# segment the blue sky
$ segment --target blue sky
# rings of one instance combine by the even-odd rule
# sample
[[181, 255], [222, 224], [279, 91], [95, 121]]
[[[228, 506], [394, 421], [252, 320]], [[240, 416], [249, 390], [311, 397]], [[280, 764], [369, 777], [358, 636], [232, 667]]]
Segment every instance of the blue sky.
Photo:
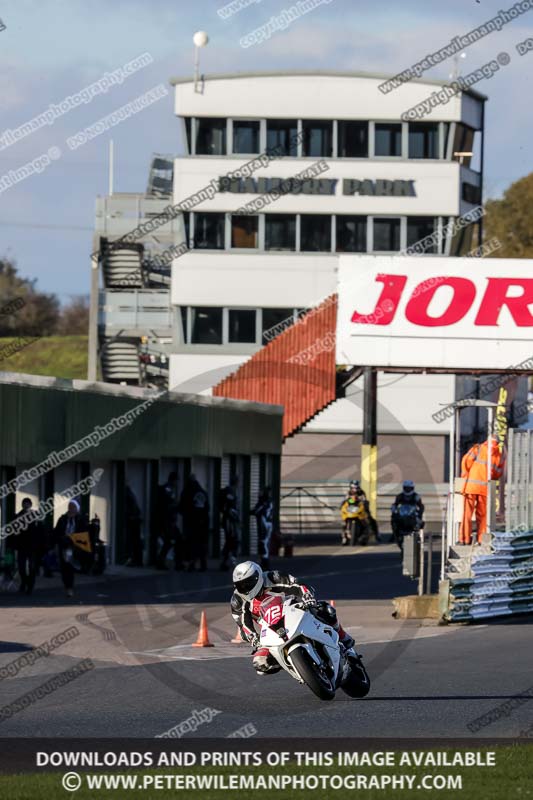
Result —
[[[259, 0], [225, 21], [215, 13], [227, 0], [61, 0], [3, 0], [0, 15], [6, 29], [0, 32], [2, 113], [0, 131], [19, 126], [42, 111], [142, 53], [149, 52], [154, 62], [123, 82], [59, 118], [51, 125], [0, 151], [0, 177], [46, 152], [50, 146], [59, 146], [63, 155], [45, 170], [0, 193], [0, 254], [15, 257], [22, 274], [37, 279], [39, 288], [58, 293], [64, 302], [70, 295], [88, 292], [95, 197], [107, 191], [108, 132], [71, 153], [65, 139], [160, 83], [167, 85], [170, 77], [191, 75], [193, 60], [192, 34], [200, 28], [208, 31], [211, 42], [202, 52], [202, 72], [220, 72], [258, 70], [325, 69], [397, 72], [514, 3], [509, 0], [346, 0], [326, 2], [265, 42], [243, 50], [238, 40], [292, 4], [292, 0]], [[511, 182], [533, 171], [533, 105], [531, 98], [533, 51], [519, 58], [514, 46], [533, 34], [533, 9], [466, 50], [461, 70], [467, 73], [504, 51], [511, 55], [510, 65], [476, 87], [488, 96], [486, 127], [486, 196], [498, 196]], [[152, 152], [178, 153], [180, 145], [170, 86], [168, 96], [115, 127], [115, 191], [144, 191]], [[426, 72], [427, 77], [447, 79], [454, 65], [450, 60]]]

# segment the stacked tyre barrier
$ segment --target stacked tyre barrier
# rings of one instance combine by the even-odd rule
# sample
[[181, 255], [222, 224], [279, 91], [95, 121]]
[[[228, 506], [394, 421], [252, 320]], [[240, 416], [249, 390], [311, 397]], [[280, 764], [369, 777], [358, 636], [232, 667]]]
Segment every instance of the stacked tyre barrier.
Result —
[[494, 534], [490, 553], [473, 556], [470, 577], [459, 576], [454, 578], [453, 573], [449, 573], [449, 607], [445, 617], [450, 622], [465, 622], [494, 617], [507, 616], [525, 613], [533, 613], [533, 531], [526, 532], [504, 532]]

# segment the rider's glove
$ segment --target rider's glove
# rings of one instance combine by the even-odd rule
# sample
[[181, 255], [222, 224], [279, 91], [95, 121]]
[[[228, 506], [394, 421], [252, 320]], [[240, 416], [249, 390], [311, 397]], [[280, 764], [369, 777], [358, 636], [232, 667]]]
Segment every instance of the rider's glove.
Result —
[[312, 608], [317, 606], [317, 602], [313, 594], [309, 592], [303, 592], [302, 599], [301, 603], [304, 608]]

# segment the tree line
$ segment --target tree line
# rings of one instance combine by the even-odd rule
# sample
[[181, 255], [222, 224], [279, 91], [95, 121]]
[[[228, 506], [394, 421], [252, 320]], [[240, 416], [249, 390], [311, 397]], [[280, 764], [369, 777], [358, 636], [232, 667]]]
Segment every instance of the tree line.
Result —
[[533, 172], [513, 183], [503, 194], [502, 198], [497, 200], [488, 200], [485, 204], [485, 240], [497, 237], [503, 246], [492, 255], [497, 258], [533, 258]]
[[88, 298], [84, 295], [74, 296], [63, 307], [56, 295], [39, 291], [36, 286], [36, 281], [21, 276], [14, 261], [0, 257], [0, 337], [31, 336], [70, 335], [88, 334], [89, 306]]

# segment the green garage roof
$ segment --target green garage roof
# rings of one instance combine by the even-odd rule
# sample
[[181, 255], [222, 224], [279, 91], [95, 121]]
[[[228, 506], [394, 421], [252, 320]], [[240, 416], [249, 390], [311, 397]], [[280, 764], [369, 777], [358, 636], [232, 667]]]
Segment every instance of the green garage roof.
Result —
[[[163, 457], [209, 456], [219, 457], [224, 454], [281, 453], [283, 406], [171, 392], [166, 393], [146, 407], [140, 405], [161, 394], [153, 390], [76, 380], [72, 381], [11, 373], [0, 373], [0, 465], [36, 464], [54, 451], [58, 452], [98, 430], [100, 441], [71, 456], [72, 461], [85, 461], [94, 459], [157, 459]], [[123, 420], [114, 423], [115, 432], [104, 432], [106, 424], [119, 417]], [[137, 407], [141, 413], [132, 421], [123, 416]]]

